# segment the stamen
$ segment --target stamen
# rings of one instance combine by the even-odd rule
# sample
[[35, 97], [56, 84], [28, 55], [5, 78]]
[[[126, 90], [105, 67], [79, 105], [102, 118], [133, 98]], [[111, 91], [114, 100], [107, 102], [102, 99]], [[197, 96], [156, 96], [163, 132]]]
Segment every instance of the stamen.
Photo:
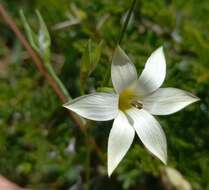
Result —
[[131, 108], [133, 106], [139, 109], [143, 108], [142, 107], [142, 104], [138, 101], [139, 99], [139, 97], [134, 90], [130, 89], [126, 88], [128, 89], [126, 89], [120, 93], [119, 100], [119, 109], [123, 111], [127, 110]]
[[142, 103], [141, 103], [138, 101], [135, 100], [131, 102], [131, 105], [138, 109], [142, 109], [143, 107]]

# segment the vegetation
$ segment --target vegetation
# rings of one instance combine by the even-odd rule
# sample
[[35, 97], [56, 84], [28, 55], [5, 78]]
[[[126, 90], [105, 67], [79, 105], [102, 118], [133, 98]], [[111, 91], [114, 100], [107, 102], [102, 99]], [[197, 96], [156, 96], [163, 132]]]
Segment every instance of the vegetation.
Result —
[[[139, 189], [152, 190], [169, 189], [168, 183], [175, 185], [171, 182], [163, 180], [166, 175], [167, 167], [148, 153], [143, 146], [138, 138], [135, 138], [134, 144], [111, 178], [107, 178], [106, 163], [107, 141], [112, 122], [88, 122], [88, 129], [84, 134], [69, 115], [66, 109], [62, 107], [62, 103], [47, 81], [39, 72], [18, 39], [1, 18], [0, 27], [0, 163], [0, 173], [24, 187], [41, 190], [90, 189], [94, 190], [117, 189]], [[166, 134], [168, 143], [168, 166], [179, 171], [195, 190], [209, 190], [209, 130], [209, 38], [208, 34], [209, 22], [209, 4], [208, 0], [197, 1], [193, 0], [184, 1], [180, 0], [158, 0], [152, 1], [138, 0], [129, 23], [121, 45], [135, 63], [139, 74], [142, 70], [145, 62], [151, 52], [163, 44], [167, 62], [167, 75], [164, 87], [172, 86], [189, 91], [198, 96], [202, 100], [171, 116], [163, 116], [158, 118]], [[73, 1], [63, 0], [23, 0], [15, 1], [1, 0], [3, 4], [25, 36], [24, 26], [19, 13], [21, 8], [34, 31], [38, 31], [39, 23], [35, 10], [39, 10], [48, 28], [51, 40], [50, 58], [48, 64], [53, 67], [70, 94], [73, 98], [106, 87], [112, 87], [110, 76], [110, 66], [113, 52], [119, 39], [123, 23], [131, 2], [127, 0], [120, 1], [112, 0]], [[99, 155], [94, 146], [89, 141], [89, 137], [94, 139], [103, 155]], [[93, 57], [93, 61], [89, 61], [89, 56]], [[183, 187], [174, 187], [181, 190]]]

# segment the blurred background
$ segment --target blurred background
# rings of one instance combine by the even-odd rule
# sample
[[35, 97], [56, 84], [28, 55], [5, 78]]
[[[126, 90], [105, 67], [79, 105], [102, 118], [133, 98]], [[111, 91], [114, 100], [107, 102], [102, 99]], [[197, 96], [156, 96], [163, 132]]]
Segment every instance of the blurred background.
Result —
[[[156, 0], [152, 1], [138, 0], [126, 32], [125, 36], [121, 45], [135, 64], [139, 73], [141, 72], [148, 56], [157, 48], [163, 45], [167, 63], [167, 74], [164, 87], [175, 87], [189, 91], [197, 95], [202, 100], [171, 116], [163, 116], [158, 118], [166, 134], [168, 143], [168, 166], [164, 165], [147, 152], [137, 137], [131, 148], [111, 178], [107, 178], [106, 163], [107, 141], [112, 122], [89, 122], [87, 135], [83, 133], [73, 121], [66, 110], [62, 107], [62, 103], [44, 77], [36, 68], [33, 61], [20, 42], [1, 17], [0, 22], [0, 174], [23, 187], [31, 189], [44, 190], [80, 190], [84, 189], [99, 190], [175, 190], [209, 190], [209, 50], [209, 0], [200, 1], [192, 0]], [[126, 15], [131, 3], [131, 0], [58, 0], [1, 0], [15, 23], [17, 24], [23, 35], [25, 35], [23, 24], [20, 18], [19, 9], [23, 10], [28, 22], [34, 30], [38, 31], [38, 22], [35, 10], [39, 10], [48, 28], [51, 38], [51, 52], [50, 63], [67, 88], [73, 98], [100, 88], [104, 86], [111, 87], [109, 66]], [[94, 70], [90, 74], [86, 74], [85, 52], [90, 42], [94, 52], [101, 40], [103, 40], [100, 56]], [[99, 156], [95, 148], [88, 140], [89, 136], [93, 138], [102, 154]]]

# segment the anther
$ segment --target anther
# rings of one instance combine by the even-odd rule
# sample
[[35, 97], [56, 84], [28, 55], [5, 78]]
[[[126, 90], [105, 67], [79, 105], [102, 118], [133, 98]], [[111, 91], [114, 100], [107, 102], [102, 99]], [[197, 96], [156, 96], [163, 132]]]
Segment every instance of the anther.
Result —
[[143, 107], [142, 103], [141, 103], [137, 101], [133, 101], [132, 100], [131, 105], [138, 109], [142, 109]]

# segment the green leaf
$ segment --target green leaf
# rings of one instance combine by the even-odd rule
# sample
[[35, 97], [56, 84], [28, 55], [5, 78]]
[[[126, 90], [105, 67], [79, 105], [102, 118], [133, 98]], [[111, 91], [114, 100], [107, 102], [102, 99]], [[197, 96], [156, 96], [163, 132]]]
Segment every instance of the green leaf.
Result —
[[50, 60], [50, 53], [51, 39], [49, 33], [49, 32], [45, 23], [43, 19], [43, 18], [38, 10], [36, 10], [36, 12], [39, 22], [40, 27], [39, 25], [38, 39], [39, 47], [40, 54], [42, 54], [42, 56], [46, 62], [49, 62]]
[[100, 87], [96, 89], [98, 90], [96, 91], [101, 92], [114, 93], [115, 92], [113, 88], [107, 87]]
[[91, 40], [89, 40], [85, 49], [82, 56], [81, 61], [80, 77], [81, 86], [84, 88], [84, 86], [85, 82], [89, 75], [89, 71], [91, 66], [91, 57], [90, 53], [91, 49]]
[[37, 35], [34, 31], [33, 31], [28, 23], [24, 14], [23, 10], [20, 10], [20, 16], [23, 23], [24, 28], [26, 32], [27, 37], [30, 43], [30, 44], [35, 50], [44, 60], [44, 62], [49, 63], [50, 61], [50, 53], [51, 39], [46, 25], [39, 11], [37, 9], [36, 12], [39, 23], [39, 31]]
[[103, 45], [103, 41], [102, 41], [94, 47], [93, 47], [91, 39], [89, 39], [85, 49], [82, 56], [81, 61], [80, 79], [81, 83], [82, 90], [83, 90], [85, 89], [85, 85], [86, 81], [91, 74], [96, 68], [100, 59], [101, 55], [102, 45]]
[[31, 46], [38, 52], [39, 52], [39, 46], [38, 39], [36, 35], [29, 25], [24, 14], [23, 10], [20, 10], [20, 16], [23, 23], [23, 24], [26, 34]]
[[89, 73], [89, 75], [95, 70], [100, 59], [102, 50], [103, 42], [102, 40], [94, 49], [91, 53], [91, 60], [90, 64], [91, 62], [91, 67]]

